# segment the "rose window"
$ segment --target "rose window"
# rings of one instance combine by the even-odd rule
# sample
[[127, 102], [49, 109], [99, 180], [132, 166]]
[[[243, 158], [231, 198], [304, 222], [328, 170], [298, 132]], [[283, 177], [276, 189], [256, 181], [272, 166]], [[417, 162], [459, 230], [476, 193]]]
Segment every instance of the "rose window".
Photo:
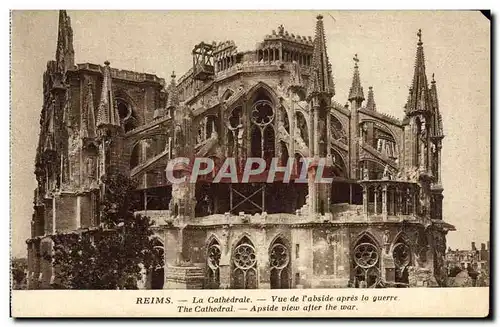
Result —
[[256, 258], [255, 251], [253, 247], [247, 244], [240, 244], [235, 250], [234, 254], [233, 261], [236, 267], [244, 270], [248, 269], [252, 267], [256, 264]]
[[281, 269], [285, 268], [288, 264], [289, 260], [288, 251], [286, 247], [282, 244], [276, 244], [272, 247], [270, 257], [270, 263], [272, 268]]
[[355, 247], [354, 253], [354, 259], [357, 265], [362, 268], [369, 268], [374, 266], [377, 264], [379, 257], [378, 252], [376, 248], [373, 244], [367, 243], [363, 243]]

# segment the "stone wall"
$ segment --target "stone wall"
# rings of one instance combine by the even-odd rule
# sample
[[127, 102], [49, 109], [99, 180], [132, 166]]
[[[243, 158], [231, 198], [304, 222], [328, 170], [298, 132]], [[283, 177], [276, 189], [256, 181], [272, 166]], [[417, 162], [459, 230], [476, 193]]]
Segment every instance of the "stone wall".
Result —
[[73, 194], [64, 194], [55, 198], [56, 208], [56, 232], [68, 232], [77, 229], [77, 196]]

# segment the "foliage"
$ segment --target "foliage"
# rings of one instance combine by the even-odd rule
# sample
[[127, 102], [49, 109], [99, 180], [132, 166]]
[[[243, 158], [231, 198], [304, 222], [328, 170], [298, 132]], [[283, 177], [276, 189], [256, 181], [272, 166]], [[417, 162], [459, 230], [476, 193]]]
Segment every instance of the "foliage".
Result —
[[86, 289], [132, 289], [137, 288], [137, 283], [141, 278], [141, 266], [148, 269], [156, 264], [155, 260], [151, 227], [152, 223], [148, 217], [137, 215], [132, 212], [133, 204], [131, 193], [135, 188], [134, 182], [125, 176], [118, 173], [104, 178], [106, 189], [104, 198], [101, 203], [100, 226], [94, 230], [83, 232], [74, 232], [70, 234], [59, 234], [54, 236], [54, 252], [53, 259], [57, 277], [55, 283], [57, 288]]
[[26, 258], [13, 258], [11, 261], [11, 271], [13, 282], [13, 288], [16, 289], [21, 289], [26, 282], [27, 261]]

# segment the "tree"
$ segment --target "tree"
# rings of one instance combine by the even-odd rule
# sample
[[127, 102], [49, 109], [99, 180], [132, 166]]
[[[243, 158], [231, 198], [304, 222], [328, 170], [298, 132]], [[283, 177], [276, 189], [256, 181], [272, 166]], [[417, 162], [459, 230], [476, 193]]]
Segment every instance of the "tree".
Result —
[[148, 216], [134, 215], [132, 209], [134, 205], [132, 193], [135, 189], [135, 183], [129, 178], [121, 174], [113, 174], [103, 178], [106, 188], [101, 207], [100, 218], [101, 224], [97, 229], [84, 232], [77, 232], [55, 235], [53, 239], [54, 243], [54, 253], [52, 257], [56, 272], [56, 288], [85, 289], [137, 289], [137, 282], [142, 278], [140, 265], [149, 270], [155, 265], [154, 246], [151, 227], [152, 223]]
[[14, 289], [21, 289], [25, 286], [26, 280], [27, 262], [26, 258], [13, 258], [11, 261], [11, 271], [13, 284], [12, 287]]

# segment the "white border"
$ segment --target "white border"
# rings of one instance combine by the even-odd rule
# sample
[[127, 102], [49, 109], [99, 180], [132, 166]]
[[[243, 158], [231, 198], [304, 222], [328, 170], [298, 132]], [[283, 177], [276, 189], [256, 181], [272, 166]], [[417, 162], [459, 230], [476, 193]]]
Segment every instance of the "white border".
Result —
[[[2, 262], [7, 263], [10, 256], [10, 235], [8, 225], [10, 214], [9, 174], [10, 166], [6, 153], [10, 153], [9, 146], [10, 135], [9, 130], [9, 110], [10, 106], [9, 97], [9, 44], [10, 40], [9, 31], [9, 20], [10, 14], [8, 9], [58, 9], [62, 8], [69, 9], [159, 9], [158, 4], [164, 5], [164, 9], [327, 9], [430, 9], [455, 9], [488, 8], [497, 14], [496, 20], [498, 20], [499, 6], [499, 1], [469, 1], [457, 0], [438, 3], [434, 0], [406, 1], [377, 1], [375, 6], [374, 1], [364, 1], [332, 3], [331, 1], [289, 1], [285, 2], [254, 0], [244, 1], [226, 1], [222, 2], [202, 1], [163, 2], [143, 0], [107, 4], [102, 1], [89, 0], [78, 4], [71, 4], [66, 1], [45, 1], [41, 2], [29, 1], [2, 1], [2, 9], [0, 17], [0, 26], [3, 27], [0, 34], [2, 47], [1, 56], [3, 65], [0, 66], [3, 86], [0, 90], [4, 106], [0, 112], [0, 134], [0, 150], [2, 154], [0, 184], [4, 187], [0, 187], [0, 198], [2, 202], [4, 228], [1, 230], [5, 233], [3, 239], [5, 243], [0, 250]], [[9, 270], [3, 268], [0, 280], [3, 281], [1, 290], [3, 314], [4, 319], [9, 316], [9, 299], [7, 295], [9, 291]], [[495, 122], [498, 127], [500, 118], [497, 112]], [[493, 139], [499, 140], [498, 131], [495, 131]], [[498, 234], [499, 224], [497, 223], [493, 235]], [[355, 324], [364, 325], [369, 321], [359, 321]], [[495, 84], [494, 94], [499, 94], [497, 84]], [[500, 196], [498, 195], [493, 199], [500, 203]], [[500, 146], [498, 141], [494, 149], [498, 151]], [[473, 325], [481, 323], [481, 320], [469, 323]], [[91, 322], [99, 326], [105, 322]], [[274, 322], [257, 322], [263, 325]], [[442, 324], [442, 321], [434, 321], [433, 324]], [[498, 33], [496, 33], [494, 41], [498, 41]], [[496, 51], [494, 62], [498, 57], [498, 51]], [[219, 323], [214, 321], [207, 321], [203, 323]], [[246, 324], [254, 323], [246, 321], [239, 323]], [[12, 319], [7, 319], [9, 323], [14, 323]], [[391, 322], [383, 321], [384, 325]], [[409, 322], [410, 325], [419, 322]], [[498, 108], [497, 100], [494, 105]], [[495, 254], [494, 262], [498, 258]], [[169, 320], [169, 324], [176, 323]], [[68, 324], [73, 322], [65, 322], [62, 324]], [[323, 323], [332, 323], [327, 320]], [[494, 254], [499, 252], [494, 250]], [[133, 322], [139, 324], [143, 322]]]

